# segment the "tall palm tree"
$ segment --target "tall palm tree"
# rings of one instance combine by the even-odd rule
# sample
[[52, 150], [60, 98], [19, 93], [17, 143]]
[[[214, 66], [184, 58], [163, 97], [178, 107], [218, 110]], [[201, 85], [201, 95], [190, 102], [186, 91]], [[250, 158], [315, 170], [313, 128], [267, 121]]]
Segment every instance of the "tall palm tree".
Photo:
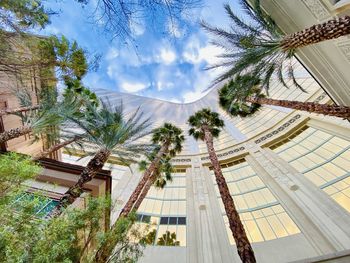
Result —
[[230, 30], [214, 27], [202, 21], [202, 26], [215, 37], [213, 43], [224, 49], [225, 53], [220, 56], [223, 60], [210, 68], [225, 67], [229, 68], [214, 81], [215, 84], [232, 77], [233, 75], [247, 72], [257, 76], [262, 79], [262, 85], [268, 90], [271, 77], [275, 74], [283, 85], [287, 87], [284, 71], [286, 68], [288, 77], [292, 80], [294, 85], [302, 89], [296, 80], [292, 64], [292, 60], [298, 49], [305, 46], [318, 43], [326, 40], [333, 39], [350, 34], [350, 16], [346, 16], [332, 19], [324, 23], [312, 26], [294, 34], [286, 35], [280, 30], [274, 20], [261, 9], [260, 0], [253, 0], [251, 7], [246, 0], [240, 0], [240, 3], [248, 18], [249, 22], [245, 21], [226, 4], [224, 7], [231, 21]]
[[313, 102], [306, 102], [282, 100], [267, 98], [263, 92], [262, 88], [259, 86], [261, 82], [258, 77], [247, 74], [245, 75], [238, 75], [233, 81], [232, 79], [219, 90], [219, 104], [229, 113], [233, 116], [238, 116], [245, 117], [253, 114], [259, 109], [262, 104], [268, 105], [272, 105], [310, 112], [326, 115], [344, 118], [350, 118], [350, 107], [333, 105], [315, 103]]
[[220, 165], [213, 144], [213, 138], [218, 137], [224, 124], [223, 120], [219, 118], [219, 114], [206, 108], [197, 112], [188, 119], [188, 122], [191, 127], [188, 134], [191, 135], [197, 140], [199, 139], [204, 141], [207, 146], [210, 161], [213, 168], [220, 195], [224, 205], [225, 211], [229, 221], [229, 225], [236, 244], [238, 253], [243, 263], [251, 263], [256, 262], [253, 250], [247, 236], [231, 195], [225, 179], [222, 173]]
[[76, 135], [81, 136], [81, 141], [86, 145], [85, 149], [86, 155], [91, 155], [93, 156], [81, 173], [77, 183], [70, 188], [61, 199], [59, 204], [54, 210], [50, 216], [57, 216], [62, 212], [63, 208], [71, 204], [80, 196], [83, 191], [83, 187], [87, 182], [91, 181], [102, 168], [112, 154], [116, 155], [122, 162], [128, 162], [148, 150], [149, 145], [141, 144], [136, 141], [148, 134], [149, 119], [144, 119], [141, 111], [136, 111], [128, 117], [125, 115], [122, 102], [114, 107], [108, 103], [101, 102], [101, 107], [97, 107], [92, 103], [86, 102], [86, 114], [83, 118], [79, 115], [67, 116], [73, 127], [73, 132], [82, 131]]
[[163, 158], [168, 155], [173, 156], [177, 153], [181, 152], [182, 148], [182, 144], [184, 140], [181, 129], [169, 123], [164, 123], [164, 125], [160, 127], [153, 130], [152, 137], [152, 143], [160, 146], [158, 151], [155, 157], [143, 175], [142, 178], [124, 207], [120, 215], [121, 216], [127, 216], [131, 212], [133, 207], [137, 201], [144, 187], [158, 168], [162, 159]]
[[[134, 210], [137, 211], [147, 194], [153, 184], [156, 188], [158, 188], [163, 189], [167, 183], [167, 181], [172, 181], [172, 176], [171, 174], [173, 170], [173, 168], [170, 162], [171, 158], [171, 156], [166, 156], [162, 158], [161, 158], [160, 162], [158, 166], [155, 170], [150, 178], [147, 182], [142, 190], [142, 191], [133, 207]], [[144, 160], [139, 163], [139, 170], [144, 172], [150, 164], [150, 163]], [[152, 162], [154, 159], [159, 149], [156, 149], [158, 150], [151, 155], [147, 157], [148, 161]]]

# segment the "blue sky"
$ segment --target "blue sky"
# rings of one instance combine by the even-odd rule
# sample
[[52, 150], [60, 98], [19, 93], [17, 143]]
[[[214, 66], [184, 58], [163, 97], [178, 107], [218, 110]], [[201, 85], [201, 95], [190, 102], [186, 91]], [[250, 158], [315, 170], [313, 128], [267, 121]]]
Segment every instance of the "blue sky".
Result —
[[[121, 38], [111, 41], [109, 36], [103, 33], [101, 29], [92, 24], [89, 16], [93, 9], [92, 4], [83, 8], [73, 0], [65, 0], [51, 3], [50, 7], [55, 10], [60, 10], [60, 13], [51, 19], [52, 23], [39, 33], [46, 34], [63, 34], [70, 39], [75, 40], [84, 48], [90, 52], [96, 52], [102, 55], [100, 66], [97, 72], [89, 72], [83, 82], [92, 89], [101, 88], [129, 93], [176, 102], [193, 102], [204, 95], [204, 91], [219, 72], [203, 70], [207, 65], [217, 62], [216, 56], [222, 51], [211, 45], [209, 37], [198, 24], [199, 20], [203, 19], [211, 24], [225, 27], [228, 21], [222, 5], [228, 1], [216, 0], [204, 0], [202, 6], [175, 23], [171, 24], [169, 20], [164, 20], [155, 27], [146, 19], [142, 19], [133, 27], [135, 42], [134, 46], [125, 44]], [[230, 1], [231, 6], [237, 11], [237, 1]], [[168, 29], [172, 25], [172, 30]]]

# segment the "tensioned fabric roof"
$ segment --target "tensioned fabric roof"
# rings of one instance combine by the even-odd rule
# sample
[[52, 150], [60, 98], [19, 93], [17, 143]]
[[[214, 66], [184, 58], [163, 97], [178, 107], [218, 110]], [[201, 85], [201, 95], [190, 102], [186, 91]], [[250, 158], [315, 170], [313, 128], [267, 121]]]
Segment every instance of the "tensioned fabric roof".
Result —
[[[206, 96], [192, 103], [175, 103], [131, 94], [109, 91], [111, 90], [97, 89], [93, 91], [103, 100], [108, 100], [111, 105], [122, 102], [126, 112], [130, 112], [135, 111], [139, 107], [146, 117], [150, 117], [154, 127], [160, 126], [163, 122], [170, 122], [178, 126], [183, 129], [186, 137], [186, 142], [182, 154], [193, 154], [206, 152], [206, 146], [201, 142], [196, 142], [187, 135], [188, 131], [187, 121], [190, 115], [203, 108], [207, 107], [214, 111], [218, 112], [225, 121], [225, 127], [219, 138], [214, 142], [216, 150], [219, 150], [238, 143], [254, 136], [268, 129], [286, 117], [292, 111], [288, 109], [272, 106], [264, 106], [258, 113], [251, 117], [242, 118], [238, 117], [232, 117], [222, 110], [218, 103], [217, 87], [212, 89]], [[321, 89], [317, 83], [298, 62], [295, 62], [294, 67], [297, 74], [297, 80], [308, 93], [305, 93], [293, 86], [292, 87], [292, 79], [287, 82], [291, 87], [287, 90], [277, 79], [273, 79], [270, 86], [269, 97], [279, 99], [306, 101], [320, 93]]]

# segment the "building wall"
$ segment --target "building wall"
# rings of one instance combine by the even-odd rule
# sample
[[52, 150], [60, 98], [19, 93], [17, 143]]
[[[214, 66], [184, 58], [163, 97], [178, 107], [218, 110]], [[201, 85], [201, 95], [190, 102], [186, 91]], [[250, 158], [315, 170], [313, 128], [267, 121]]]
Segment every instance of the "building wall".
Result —
[[[230, 190], [256, 255], [258, 262], [347, 262], [350, 246], [350, 214], [348, 208], [350, 194], [349, 189], [350, 170], [348, 152], [350, 141], [350, 125], [342, 122], [327, 120], [313, 116], [305, 116], [292, 111], [288, 116], [269, 129], [247, 140], [217, 152]], [[174, 158], [172, 163], [177, 167], [186, 167], [185, 180], [179, 189], [177, 181], [168, 185], [168, 189], [162, 190], [152, 188], [138, 211], [139, 215], [147, 215], [155, 221], [150, 230], [157, 229], [157, 239], [165, 230], [159, 219], [166, 216], [175, 217], [186, 216], [186, 225], [181, 225], [186, 229], [185, 244], [183, 234], [179, 233], [180, 246], [174, 247], [155, 245], [146, 247], [145, 256], [139, 261], [144, 263], [153, 262], [240, 262], [227, 221], [210, 166], [208, 156], [204, 153], [195, 155], [181, 155]], [[123, 189], [125, 195], [117, 200], [120, 209], [128, 198], [142, 174], [134, 166], [133, 173], [123, 172], [119, 182], [130, 182], [116, 185], [115, 191]], [[185, 201], [186, 213], [180, 212], [178, 203], [175, 210], [170, 204], [168, 209], [163, 209], [165, 202], [175, 202]], [[168, 230], [177, 234], [178, 225], [174, 224], [166, 226]], [[307, 173], [322, 168], [322, 172], [318, 173], [318, 177], [312, 177]], [[298, 160], [308, 167], [301, 167], [293, 163]], [[170, 189], [178, 189], [170, 194], [164, 194]], [[337, 259], [339, 253], [343, 255]]]

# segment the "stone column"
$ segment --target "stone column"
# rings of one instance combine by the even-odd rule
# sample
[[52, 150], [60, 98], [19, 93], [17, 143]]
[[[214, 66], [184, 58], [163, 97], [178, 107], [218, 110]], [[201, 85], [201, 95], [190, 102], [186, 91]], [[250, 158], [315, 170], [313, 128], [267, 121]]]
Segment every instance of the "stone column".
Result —
[[111, 224], [112, 226], [118, 217], [122, 209], [130, 197], [132, 193], [136, 187], [142, 176], [142, 174], [138, 169], [138, 164], [131, 164], [130, 169], [126, 170], [116, 186], [112, 189], [112, 196], [113, 208], [111, 212]]
[[249, 151], [250, 155], [246, 157], [247, 161], [257, 173], [261, 179], [269, 188], [274, 194], [284, 208], [298, 226], [315, 250], [320, 255], [340, 251], [350, 248], [350, 218], [342, 208], [338, 205], [326, 194], [306, 179], [304, 175], [298, 172], [288, 163], [281, 158], [270, 149], [264, 149], [253, 143], [247, 143], [246, 147]]
[[187, 187], [187, 243], [187, 263], [225, 263], [240, 262], [234, 247], [229, 244], [229, 242], [224, 222], [215, 192], [213, 183], [210, 177], [208, 168], [202, 166], [199, 158], [192, 158], [192, 168], [188, 168], [186, 175], [187, 179], [186, 183]]

